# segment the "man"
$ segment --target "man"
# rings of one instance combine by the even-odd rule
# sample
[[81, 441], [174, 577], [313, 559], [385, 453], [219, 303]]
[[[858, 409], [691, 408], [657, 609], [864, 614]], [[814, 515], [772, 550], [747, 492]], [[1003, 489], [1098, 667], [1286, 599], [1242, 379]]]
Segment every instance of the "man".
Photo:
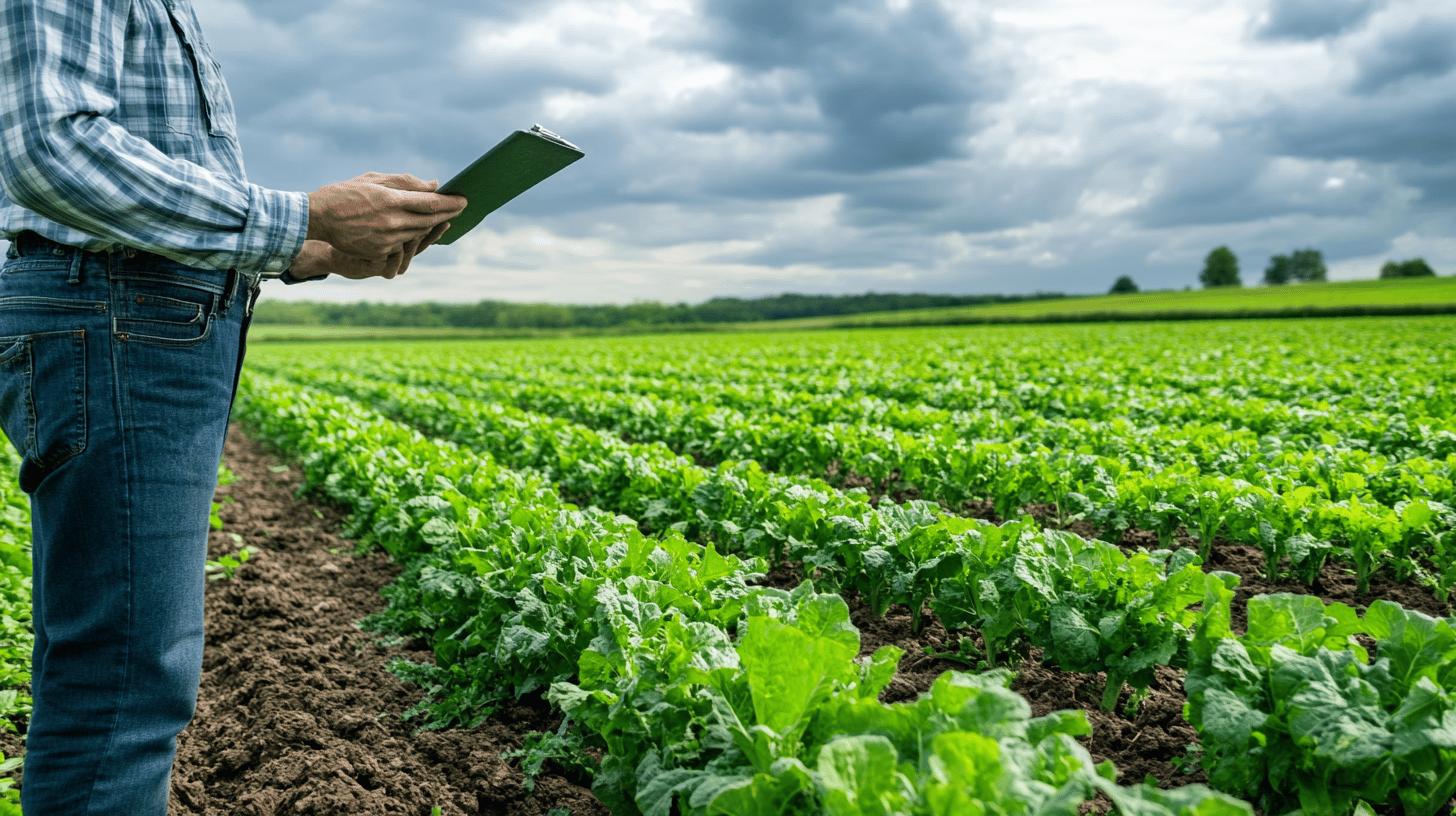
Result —
[[261, 278], [394, 277], [443, 232], [465, 203], [412, 176], [369, 174], [306, 194], [266, 189], [246, 181], [230, 93], [188, 0], [5, 0], [0, 14], [0, 233], [13, 242], [0, 276], [0, 426], [23, 457], [19, 483], [32, 497], [34, 543], [34, 708], [28, 730], [22, 796], [25, 812], [39, 816], [83, 814], [165, 815], [176, 736], [193, 715], [203, 647], [203, 595], [208, 513], [248, 323]]

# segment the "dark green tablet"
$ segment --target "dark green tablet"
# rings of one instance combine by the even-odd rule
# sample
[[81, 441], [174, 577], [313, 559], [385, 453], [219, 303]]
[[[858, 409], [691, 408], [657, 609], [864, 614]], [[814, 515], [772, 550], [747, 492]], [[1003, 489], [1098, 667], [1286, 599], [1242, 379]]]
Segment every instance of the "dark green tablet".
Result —
[[538, 124], [527, 131], [515, 131], [438, 189], [440, 193], [464, 195], [469, 202], [464, 211], [453, 219], [450, 228], [436, 243], [449, 245], [476, 226], [489, 214], [524, 192], [582, 157], [584, 153], [574, 145]]

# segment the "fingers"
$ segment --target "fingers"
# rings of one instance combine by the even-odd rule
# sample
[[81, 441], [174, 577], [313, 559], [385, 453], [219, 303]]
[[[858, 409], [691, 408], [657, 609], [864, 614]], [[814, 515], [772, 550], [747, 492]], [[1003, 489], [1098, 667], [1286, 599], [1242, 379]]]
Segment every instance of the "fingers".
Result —
[[371, 171], [360, 176], [360, 180], [379, 185], [401, 190], [424, 192], [434, 192], [438, 187], [438, 181], [426, 181], [411, 174], [403, 173], [390, 174]]
[[422, 253], [426, 249], [437, 241], [450, 229], [451, 222], [444, 222], [436, 226], [419, 244], [416, 254]]
[[401, 251], [397, 251], [390, 254], [385, 261], [382, 276], [387, 279], [392, 279], [400, 273], [402, 261], [406, 254]]
[[433, 219], [431, 225], [453, 217], [463, 211], [468, 202], [463, 196], [442, 195], [430, 192], [400, 190], [395, 193], [397, 205], [406, 212], [429, 216]]
[[414, 257], [417, 253], [424, 236], [420, 238], [409, 242], [404, 245], [401, 255], [401, 260], [398, 274], [403, 275], [408, 269]]
[[395, 174], [391, 175], [384, 175], [378, 183], [384, 186], [401, 190], [433, 193], [438, 187], [438, 181], [427, 181], [409, 174]]

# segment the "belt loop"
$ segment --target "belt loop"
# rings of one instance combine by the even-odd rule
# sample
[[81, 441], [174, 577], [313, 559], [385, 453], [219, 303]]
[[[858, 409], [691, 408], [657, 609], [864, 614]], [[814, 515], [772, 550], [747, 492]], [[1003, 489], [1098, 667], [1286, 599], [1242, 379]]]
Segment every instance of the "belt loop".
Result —
[[226, 315], [230, 308], [232, 302], [236, 295], [238, 282], [240, 276], [236, 268], [228, 268], [226, 276], [225, 289], [223, 294], [220, 315]]
[[81, 272], [87, 252], [77, 249], [72, 252], [71, 262], [68, 279], [69, 284], [74, 286], [81, 284]]
[[261, 276], [250, 278], [250, 289], [248, 302], [245, 317], [250, 319], [253, 313], [256, 302], [261, 292]]

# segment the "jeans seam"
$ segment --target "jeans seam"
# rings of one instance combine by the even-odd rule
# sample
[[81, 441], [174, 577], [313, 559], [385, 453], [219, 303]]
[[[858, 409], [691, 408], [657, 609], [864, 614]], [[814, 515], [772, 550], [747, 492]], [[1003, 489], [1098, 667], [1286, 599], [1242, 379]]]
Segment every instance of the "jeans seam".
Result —
[[124, 519], [122, 534], [125, 540], [126, 562], [125, 586], [127, 617], [123, 632], [121, 681], [108, 732], [106, 745], [97, 764], [87, 796], [84, 813], [90, 814], [97, 789], [116, 743], [116, 738], [125, 701], [130, 689], [131, 673], [131, 643], [135, 621], [132, 579], [134, 571], [133, 555], [135, 538], [132, 523], [130, 488], [134, 477], [131, 459], [130, 424], [127, 419], [125, 391], [120, 374], [124, 367], [118, 357], [126, 354], [125, 347], [115, 343], [107, 343], [111, 361], [113, 392], [113, 404], [116, 415], [118, 445], [120, 449], [123, 478], [120, 486], [123, 498], [121, 505]]
[[33, 338], [25, 340], [25, 350], [27, 371], [26, 376], [27, 426], [26, 449], [21, 456], [34, 456], [38, 447], [38, 421], [35, 403], [35, 364], [34, 341]]
[[199, 280], [195, 277], [167, 272], [163, 272], [146, 269], [136, 269], [128, 270], [124, 268], [111, 272], [111, 279], [125, 281], [140, 281], [145, 282], [176, 285], [207, 292], [213, 295], [221, 295], [226, 287], [225, 281], [221, 283]]
[[[75, 382], [71, 390], [74, 403], [72, 407], [77, 419], [70, 429], [74, 434], [79, 428], [79, 440], [73, 444], [42, 455], [38, 451], [33, 461], [36, 466], [44, 471], [49, 471], [68, 461], [86, 450], [89, 436], [89, 431], [86, 401], [86, 365], [85, 344], [86, 332], [83, 328], [67, 333], [75, 340], [79, 340], [77, 354], [73, 348], [72, 372], [77, 372], [74, 378]], [[39, 414], [34, 409], [32, 388], [32, 414], [34, 423]], [[38, 439], [32, 444], [38, 448]]]
[[9, 296], [0, 298], [0, 309], [29, 306], [73, 310], [100, 312], [106, 311], [106, 304], [100, 301], [89, 301], [47, 297], [43, 296]]

